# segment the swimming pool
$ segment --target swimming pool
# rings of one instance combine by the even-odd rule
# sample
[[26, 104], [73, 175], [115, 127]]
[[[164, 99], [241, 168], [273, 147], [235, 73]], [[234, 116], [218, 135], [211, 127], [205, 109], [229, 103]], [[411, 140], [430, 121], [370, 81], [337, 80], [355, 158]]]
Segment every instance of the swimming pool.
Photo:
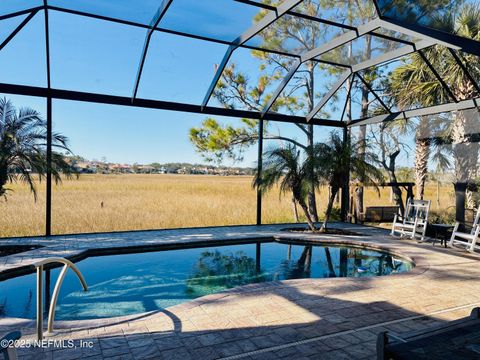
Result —
[[[89, 287], [89, 292], [83, 292], [76, 276], [70, 270], [64, 281], [57, 305], [56, 319], [74, 320], [121, 316], [161, 309], [188, 301], [192, 299], [242, 285], [277, 280], [310, 278], [382, 276], [411, 270], [414, 265], [405, 259], [397, 258], [383, 252], [357, 247], [343, 247], [319, 245], [302, 245], [276, 242], [260, 243], [258, 252], [256, 243], [185, 249], [90, 257], [76, 263], [86, 280]], [[36, 274], [29, 274], [0, 282], [0, 316], [35, 318]], [[50, 294], [59, 272], [59, 268], [51, 270]]]

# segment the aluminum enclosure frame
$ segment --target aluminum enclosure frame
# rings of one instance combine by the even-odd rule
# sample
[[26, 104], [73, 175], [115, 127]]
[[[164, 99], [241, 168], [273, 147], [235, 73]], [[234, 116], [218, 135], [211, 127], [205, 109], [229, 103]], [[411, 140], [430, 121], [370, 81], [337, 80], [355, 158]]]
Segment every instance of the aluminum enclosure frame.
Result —
[[[371, 67], [376, 66], [435, 45], [446, 46], [450, 51], [459, 50], [480, 56], [480, 42], [416, 24], [409, 24], [396, 19], [389, 18], [378, 12], [378, 0], [372, 0], [376, 6], [378, 17], [367, 23], [356, 27], [303, 14], [293, 10], [302, 0], [286, 0], [277, 7], [248, 0], [235, 0], [235, 1], [271, 11], [266, 17], [231, 42], [215, 39], [200, 35], [159, 28], [160, 19], [168, 12], [169, 5], [176, 0], [164, 0], [149, 25], [112, 17], [49, 5], [47, 0], [45, 0], [43, 5], [0, 16], [0, 21], [25, 14], [29, 15], [22, 22], [0, 45], [0, 50], [7, 45], [24, 26], [40, 11], [54, 11], [61, 12], [148, 29], [144, 47], [140, 56], [140, 62], [137, 76], [133, 88], [131, 101], [134, 106], [139, 106], [150, 100], [142, 99], [136, 103], [136, 94], [140, 82], [143, 64], [147, 55], [149, 39], [154, 31], [159, 31], [194, 39], [230, 45], [213, 78], [211, 84], [199, 109], [196, 105], [186, 104], [185, 110], [208, 114], [212, 112], [212, 108], [207, 106], [211, 95], [223, 69], [234, 51], [239, 47], [287, 56], [297, 59], [288, 73], [276, 90], [266, 106], [253, 118], [270, 120], [274, 118], [286, 121], [308, 123], [328, 100], [334, 89], [329, 89], [323, 98], [318, 101], [313, 111], [305, 116], [305, 120], [300, 120], [300, 116], [270, 114], [269, 110], [302, 63], [306, 61], [314, 61], [344, 68], [354, 74]], [[329, 42], [304, 54], [293, 54], [288, 52], [261, 48], [245, 44], [249, 40], [285, 14], [337, 27], [348, 31]], [[358, 64], [348, 65], [321, 60], [318, 56], [366, 34], [370, 34], [403, 44], [404, 46]], [[381, 28], [420, 38], [421, 42], [413, 43], [390, 36], [372, 32]], [[319, 119], [313, 123], [319, 125], [340, 127], [355, 125], [367, 119], [354, 119], [347, 124], [341, 120]], [[236, 117], [244, 110], [226, 109], [224, 115]], [[421, 109], [423, 114], [435, 114], [438, 108], [444, 108], [436, 106]], [[161, 109], [165, 108], [164, 103], [160, 100], [154, 105], [157, 100], [153, 100], [148, 106]], [[474, 80], [455, 54], [454, 58], [470, 80]], [[452, 93], [441, 77], [437, 76], [441, 85], [445, 88], [446, 93]], [[171, 106], [179, 111], [184, 111], [182, 106]], [[369, 123], [383, 119], [380, 117], [374, 117]], [[371, 93], [378, 99], [378, 94], [371, 88]], [[474, 81], [474, 87], [480, 90], [480, 85]], [[91, 94], [95, 95], [103, 95], [108, 98], [109, 94]], [[124, 105], [123, 99], [117, 104]], [[214, 110], [216, 114], [222, 111]], [[86, 97], [82, 95], [78, 100]], [[47, 74], [50, 66], [47, 65]], [[76, 92], [72, 90], [71, 95]]]
[[[445, 46], [479, 94], [480, 86], [471, 75], [455, 51], [462, 51], [480, 57], [480, 42], [417, 24], [411, 24], [401, 20], [390, 18], [381, 14], [378, 0], [373, 0], [378, 17], [357, 27], [304, 14], [294, 10], [303, 0], [285, 0], [277, 6], [269, 5], [250, 0], [234, 0], [241, 3], [267, 11], [264, 17], [231, 42], [197, 34], [162, 28], [161, 21], [175, 0], [164, 0], [148, 25], [111, 16], [107, 16], [50, 5], [47, 0], [42, 0], [43, 5], [1, 15], [0, 21], [20, 16], [27, 15], [0, 45], [0, 51], [12, 41], [19, 32], [38, 14], [43, 12], [45, 25], [46, 73], [47, 87], [40, 87], [0, 83], [0, 93], [41, 97], [47, 100], [47, 144], [46, 148], [47, 166], [46, 187], [47, 191], [46, 208], [46, 236], [51, 235], [52, 189], [52, 103], [55, 99], [157, 109], [213, 115], [255, 119], [259, 119], [259, 133], [263, 133], [264, 121], [274, 121], [315, 125], [346, 129], [357, 126], [447, 112], [471, 109], [480, 107], [480, 97], [464, 100], [455, 99], [452, 90], [422, 52], [435, 45]], [[57, 89], [51, 85], [49, 22], [49, 13], [53, 11], [101, 20], [144, 29], [147, 31], [143, 48], [139, 56], [139, 63], [131, 97]], [[152, 35], [157, 31], [183, 37], [226, 45], [228, 48], [218, 66], [201, 104], [182, 103], [159, 100], [136, 98]], [[291, 67], [261, 111], [244, 110], [209, 106], [208, 103], [233, 53], [240, 48], [255, 50], [291, 57]], [[445, 104], [404, 111], [391, 111], [384, 103], [376, 91], [361, 75], [361, 71], [383, 64], [413, 53], [418, 53], [433, 73], [452, 101]], [[288, 15], [341, 29], [344, 33], [329, 41], [302, 54], [295, 54], [283, 50], [267, 49], [247, 44], [253, 38], [284, 15]], [[313, 109], [305, 117], [272, 112], [271, 108], [302, 65], [308, 61], [339, 67], [343, 70], [338, 79], [315, 104]], [[365, 35], [371, 35], [401, 44], [401, 47], [376, 57], [354, 64], [348, 65], [321, 59], [318, 57]], [[343, 120], [355, 77], [359, 79], [389, 113], [362, 119]], [[350, 83], [341, 118], [336, 120], [315, 117], [349, 78]], [[384, 29], [420, 39], [420, 41], [413, 42], [377, 32], [378, 29]], [[261, 224], [261, 194], [257, 192], [257, 223]], [[260, 135], [258, 160], [260, 172], [263, 140]]]

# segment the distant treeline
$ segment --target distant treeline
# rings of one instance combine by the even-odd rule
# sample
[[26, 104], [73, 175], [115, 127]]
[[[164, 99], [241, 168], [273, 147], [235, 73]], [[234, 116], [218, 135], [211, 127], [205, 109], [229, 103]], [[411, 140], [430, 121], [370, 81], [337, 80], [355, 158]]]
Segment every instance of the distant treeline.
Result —
[[73, 156], [68, 158], [74, 168], [80, 173], [115, 174], [115, 173], [136, 174], [202, 174], [225, 175], [253, 175], [253, 168], [237, 167], [217, 166], [201, 164], [179, 163], [160, 163], [156, 162], [148, 164], [139, 164], [115, 163], [109, 162], [104, 159], [100, 160], [88, 160], [79, 156]]

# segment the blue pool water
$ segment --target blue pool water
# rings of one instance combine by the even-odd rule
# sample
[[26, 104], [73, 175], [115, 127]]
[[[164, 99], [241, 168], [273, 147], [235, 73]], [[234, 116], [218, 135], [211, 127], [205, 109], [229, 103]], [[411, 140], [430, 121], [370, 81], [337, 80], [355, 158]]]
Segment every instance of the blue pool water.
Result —
[[[381, 276], [411, 270], [414, 265], [407, 261], [393, 257], [388, 254], [372, 250], [346, 247], [291, 245], [284, 243], [271, 242], [261, 244], [259, 257], [257, 260], [256, 243], [248, 244], [198, 248], [91, 257], [76, 263], [89, 285], [89, 292], [83, 292], [78, 280], [71, 269], [65, 279], [57, 305], [56, 319], [88, 319], [126, 315], [166, 308], [202, 296], [246, 284], [277, 280], [307, 278]], [[35, 318], [36, 274], [31, 274], [0, 282], [0, 316]], [[51, 273], [50, 291], [52, 291], [60, 269], [53, 269]]]

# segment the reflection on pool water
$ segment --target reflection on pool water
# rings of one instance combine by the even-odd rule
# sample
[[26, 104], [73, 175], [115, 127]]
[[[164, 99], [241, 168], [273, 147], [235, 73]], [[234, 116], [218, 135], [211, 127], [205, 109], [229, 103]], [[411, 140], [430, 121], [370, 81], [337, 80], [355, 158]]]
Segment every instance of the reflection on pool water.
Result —
[[[105, 256], [91, 257], [77, 263], [89, 286], [89, 292], [83, 292], [76, 276], [70, 270], [64, 281], [57, 306], [56, 319], [85, 319], [120, 316], [161, 309], [203, 296], [241, 285], [276, 280], [310, 278], [380, 276], [412, 270], [413, 264], [405, 260], [396, 258], [386, 253], [353, 247], [311, 246], [272, 242], [261, 244], [260, 256], [257, 258], [256, 243], [245, 244]], [[31, 274], [0, 282], [0, 316], [35, 318], [36, 274]], [[60, 269], [53, 269], [51, 273], [50, 293], [51, 293]]]

